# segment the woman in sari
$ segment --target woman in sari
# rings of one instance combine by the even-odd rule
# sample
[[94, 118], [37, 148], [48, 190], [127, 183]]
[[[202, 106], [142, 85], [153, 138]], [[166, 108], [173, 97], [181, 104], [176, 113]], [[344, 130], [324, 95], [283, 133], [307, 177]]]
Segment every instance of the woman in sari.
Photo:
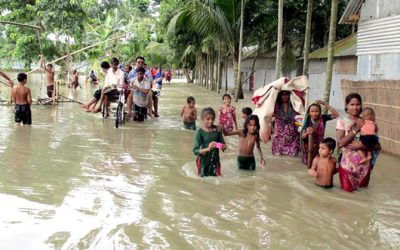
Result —
[[275, 107], [274, 114], [275, 119], [274, 134], [272, 141], [272, 153], [275, 155], [282, 155], [297, 156], [300, 148], [299, 134], [295, 125], [295, 117], [297, 113], [293, 108], [290, 99], [290, 91], [281, 91], [278, 95]]
[[360, 116], [362, 108], [362, 100], [360, 95], [356, 93], [350, 93], [345, 100], [345, 110], [348, 116], [341, 118], [337, 121], [336, 132], [338, 146], [341, 150], [341, 156], [339, 160], [339, 177], [342, 189], [349, 192], [352, 192], [356, 190], [360, 187], [364, 187], [368, 186], [370, 177], [371, 167], [370, 160], [361, 164], [361, 158], [357, 152], [357, 150], [365, 150], [365, 147], [358, 141], [361, 128], [364, 124], [364, 120]]

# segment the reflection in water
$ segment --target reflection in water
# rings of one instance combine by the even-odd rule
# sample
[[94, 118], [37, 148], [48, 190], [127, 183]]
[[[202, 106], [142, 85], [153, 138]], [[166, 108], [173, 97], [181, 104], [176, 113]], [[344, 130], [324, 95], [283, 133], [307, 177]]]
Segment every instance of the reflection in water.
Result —
[[[297, 158], [271, 156], [269, 145], [263, 145], [267, 163], [265, 169], [259, 168], [254, 172], [238, 171], [236, 167], [237, 138], [227, 138], [228, 150], [221, 155], [223, 177], [217, 178], [197, 178], [192, 147], [194, 132], [182, 129], [179, 113], [189, 95], [195, 95], [198, 109], [210, 105], [216, 108], [221, 104], [218, 96], [203, 89], [182, 84], [166, 85], [160, 100], [162, 117], [142, 124], [129, 123], [119, 129], [114, 129], [112, 119], [104, 121], [98, 115], [84, 113], [77, 104], [67, 103], [53, 107], [33, 107], [33, 126], [14, 128], [12, 108], [0, 106], [0, 199], [2, 206], [0, 217], [0, 248], [31, 249], [131, 249], [139, 248], [196, 249], [224, 249], [228, 248], [259, 249], [315, 249], [363, 249], [367, 248], [396, 249], [400, 247], [400, 199], [398, 177], [399, 173], [398, 160], [387, 156], [381, 157], [374, 171], [370, 187], [353, 194], [342, 192], [337, 187], [331, 190], [324, 190], [316, 187]], [[63, 89], [65, 93], [81, 101], [90, 95], [91, 90], [86, 88], [74, 90]], [[250, 103], [235, 103], [237, 110]], [[339, 183], [336, 175], [335, 184]]]

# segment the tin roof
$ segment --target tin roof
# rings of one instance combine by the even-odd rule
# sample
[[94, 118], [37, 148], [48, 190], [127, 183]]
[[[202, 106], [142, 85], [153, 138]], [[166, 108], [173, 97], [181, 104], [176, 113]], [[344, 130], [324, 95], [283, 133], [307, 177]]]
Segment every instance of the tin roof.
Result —
[[[357, 35], [356, 33], [339, 41], [335, 42], [334, 55], [334, 57], [355, 56], [357, 52]], [[327, 58], [328, 56], [328, 47], [324, 47], [311, 53], [310, 52], [309, 59], [320, 59]]]
[[350, 1], [345, 10], [339, 22], [339, 24], [355, 24], [358, 22], [360, 15], [360, 10], [365, 0], [350, 0]]

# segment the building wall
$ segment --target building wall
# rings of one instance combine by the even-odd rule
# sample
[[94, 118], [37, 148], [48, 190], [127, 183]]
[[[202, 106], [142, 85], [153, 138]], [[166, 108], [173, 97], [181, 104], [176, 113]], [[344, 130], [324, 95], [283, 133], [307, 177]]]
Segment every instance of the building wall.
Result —
[[370, 0], [365, 2], [361, 10], [361, 17], [357, 35], [358, 75], [358, 80], [400, 80], [400, 0]]
[[[254, 88], [257, 89], [275, 80], [275, 58], [258, 58], [255, 65], [254, 84]], [[253, 58], [249, 58], [242, 61], [242, 70], [245, 78], [251, 73], [251, 69], [253, 61]], [[234, 83], [233, 68], [231, 63], [228, 68], [228, 85], [229, 89], [234, 88]], [[248, 79], [242, 87], [246, 90], [250, 90], [250, 82]], [[291, 78], [296, 76], [296, 71], [294, 70], [289, 74], [284, 76]]]
[[392, 16], [393, 15], [399, 15], [400, 13], [400, 1], [398, 0], [367, 0], [364, 4], [361, 11], [361, 16], [360, 21], [364, 21]]
[[[355, 80], [357, 76], [356, 71], [357, 58], [354, 56], [350, 57], [336, 58], [334, 64], [334, 73], [332, 77], [332, 82], [330, 100], [330, 105], [334, 107], [339, 110], [344, 110], [344, 98], [342, 92], [341, 81], [342, 79]], [[314, 101], [323, 99], [325, 91], [326, 71], [327, 63], [326, 59], [314, 59], [310, 60], [309, 73], [309, 83], [310, 87], [309, 94], [309, 102], [314, 102]], [[347, 67], [349, 69], [342, 70]]]

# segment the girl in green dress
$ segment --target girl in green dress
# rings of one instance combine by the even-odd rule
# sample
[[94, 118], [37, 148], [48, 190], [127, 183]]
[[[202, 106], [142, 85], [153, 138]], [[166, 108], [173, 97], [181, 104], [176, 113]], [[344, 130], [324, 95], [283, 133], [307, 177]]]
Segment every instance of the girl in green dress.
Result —
[[226, 146], [221, 130], [220, 132], [214, 124], [215, 118], [215, 112], [212, 108], [208, 107], [203, 109], [201, 115], [201, 119], [203, 122], [203, 126], [196, 131], [195, 139], [194, 144], [193, 151], [196, 156], [198, 156], [196, 161], [198, 170], [198, 174], [202, 177], [207, 176], [221, 176], [221, 168], [219, 156], [219, 149], [226, 150]]

